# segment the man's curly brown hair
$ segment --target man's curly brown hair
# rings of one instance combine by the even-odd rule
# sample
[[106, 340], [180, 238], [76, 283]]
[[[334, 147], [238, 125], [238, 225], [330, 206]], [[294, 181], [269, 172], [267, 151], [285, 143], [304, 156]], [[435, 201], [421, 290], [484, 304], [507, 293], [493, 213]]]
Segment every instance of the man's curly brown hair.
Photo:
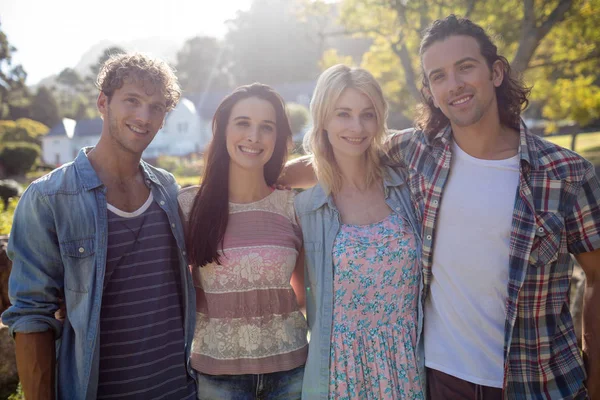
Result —
[[166, 110], [171, 111], [178, 103], [181, 95], [181, 90], [173, 69], [165, 62], [159, 59], [151, 57], [142, 53], [135, 53], [117, 54], [110, 57], [103, 65], [98, 75], [96, 82], [97, 88], [105, 94], [110, 101], [114, 92], [125, 84], [134, 82], [142, 85], [149, 93], [158, 90], [164, 94]]

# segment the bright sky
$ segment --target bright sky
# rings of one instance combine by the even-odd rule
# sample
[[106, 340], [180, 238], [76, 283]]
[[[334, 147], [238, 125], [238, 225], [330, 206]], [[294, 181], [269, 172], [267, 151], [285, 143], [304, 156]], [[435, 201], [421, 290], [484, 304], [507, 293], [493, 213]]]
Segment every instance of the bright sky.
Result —
[[141, 38], [160, 37], [173, 39], [182, 44], [188, 38], [198, 35], [223, 36], [226, 31], [224, 21], [233, 18], [239, 9], [246, 10], [250, 7], [251, 0], [102, 0], [95, 1], [80, 0], [0, 0], [0, 26], [7, 36], [10, 44], [17, 48], [14, 58], [16, 64], [22, 64], [28, 74], [27, 83], [31, 85], [52, 74], [58, 73], [66, 67], [74, 67], [89, 48], [103, 40], [123, 42]]

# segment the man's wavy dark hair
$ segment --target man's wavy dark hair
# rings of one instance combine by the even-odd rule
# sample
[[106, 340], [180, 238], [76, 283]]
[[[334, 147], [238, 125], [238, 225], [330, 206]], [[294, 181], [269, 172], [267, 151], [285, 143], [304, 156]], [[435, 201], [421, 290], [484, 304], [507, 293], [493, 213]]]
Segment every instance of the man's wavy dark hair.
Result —
[[[527, 107], [530, 88], [526, 87], [519, 77], [515, 76], [507, 59], [497, 53], [497, 49], [483, 28], [466, 18], [459, 18], [452, 14], [445, 18], [433, 22], [424, 32], [420, 47], [419, 54], [421, 58], [421, 65], [424, 52], [435, 42], [442, 41], [449, 37], [459, 35], [470, 36], [477, 40], [481, 53], [485, 59], [491, 72], [492, 65], [500, 59], [503, 67], [504, 77], [500, 86], [496, 88], [497, 101], [500, 121], [502, 125], [519, 131], [520, 125], [520, 116], [523, 109]], [[429, 82], [422, 68], [422, 84], [421, 93], [423, 100], [419, 106], [415, 126], [423, 131], [428, 135], [434, 135], [449, 124], [449, 119], [443, 114], [441, 110], [434, 106], [432, 97], [427, 92]]]

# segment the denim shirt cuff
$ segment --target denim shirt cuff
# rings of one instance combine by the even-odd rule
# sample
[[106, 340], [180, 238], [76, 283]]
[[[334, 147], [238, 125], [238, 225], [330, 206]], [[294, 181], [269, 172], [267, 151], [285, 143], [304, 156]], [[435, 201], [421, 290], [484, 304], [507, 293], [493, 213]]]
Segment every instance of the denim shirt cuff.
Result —
[[17, 319], [14, 323], [9, 326], [9, 334], [14, 337], [15, 333], [36, 333], [50, 330], [54, 332], [55, 340], [61, 337], [62, 333], [63, 323], [53, 317], [37, 315], [36, 316], [30, 315], [28, 316], [23, 316]]

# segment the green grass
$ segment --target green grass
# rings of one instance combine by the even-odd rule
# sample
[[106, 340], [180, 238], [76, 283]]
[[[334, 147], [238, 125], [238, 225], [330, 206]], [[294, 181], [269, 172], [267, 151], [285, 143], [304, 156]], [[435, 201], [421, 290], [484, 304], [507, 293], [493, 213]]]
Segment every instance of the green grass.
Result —
[[175, 178], [178, 184], [182, 187], [184, 187], [192, 185], [199, 185], [201, 179], [200, 176], [175, 176]]
[[[596, 166], [600, 166], [600, 132], [595, 132], [593, 133], [581, 134], [577, 135], [576, 142], [575, 151], [582, 155]], [[546, 139], [556, 144], [566, 148], [570, 148], [571, 142], [571, 135], [563, 135], [548, 137]]]
[[[600, 132], [596, 132], [592, 133], [586, 133], [577, 135], [576, 142], [576, 146], [575, 151], [582, 153], [592, 148], [600, 146]], [[570, 148], [571, 144], [571, 135], [562, 135], [560, 136], [556, 136], [546, 137], [546, 139], [556, 144], [566, 148]]]

